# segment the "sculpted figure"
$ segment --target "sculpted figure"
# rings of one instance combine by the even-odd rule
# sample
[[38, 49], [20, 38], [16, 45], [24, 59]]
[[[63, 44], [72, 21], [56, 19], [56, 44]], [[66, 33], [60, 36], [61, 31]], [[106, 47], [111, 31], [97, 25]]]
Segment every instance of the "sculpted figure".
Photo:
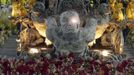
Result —
[[39, 47], [44, 46], [45, 46], [44, 40], [46, 39], [42, 37], [35, 28], [28, 28], [24, 29], [22, 32], [21, 30], [20, 37], [20, 43], [23, 51], [24, 49], [25, 51], [30, 49], [27, 48], [37, 47], [41, 46]]
[[32, 48], [39, 47], [37, 48], [42, 47], [44, 47], [42, 46], [46, 47], [45, 41], [45, 37], [42, 37], [36, 29], [34, 25], [33, 26], [33, 22], [29, 19], [28, 18], [26, 19], [27, 18], [23, 19], [21, 25], [23, 25], [24, 26], [22, 30], [19, 34], [19, 40], [17, 40], [18, 44], [18, 48], [17, 51], [28, 51], [30, 47], [31, 48], [34, 47]]
[[[121, 29], [122, 28], [118, 27], [120, 26], [114, 23], [110, 23], [110, 19], [109, 17], [110, 11], [108, 5], [104, 3], [103, 3], [99, 5], [96, 12], [95, 13], [95, 17], [97, 21], [97, 25], [95, 35], [94, 41], [88, 43], [90, 44], [87, 44], [91, 47], [93, 47], [93, 44], [98, 44], [97, 47], [101, 46], [100, 45], [99, 43], [101, 43], [102, 46], [105, 46], [105, 48], [109, 47], [113, 48], [111, 49], [114, 50], [115, 53], [119, 53], [119, 54], [123, 52], [123, 47], [124, 43]], [[95, 40], [99, 39], [101, 40], [99, 42]]]
[[56, 49], [56, 51], [65, 52], [72, 52], [77, 53], [81, 55], [84, 55], [88, 49], [88, 42], [92, 41], [94, 39], [95, 35], [96, 27], [97, 23], [95, 19], [93, 18], [88, 18], [83, 21], [86, 23], [83, 23], [83, 27], [80, 26], [81, 22], [79, 14], [75, 11], [71, 10], [67, 11], [66, 11], [61, 14], [60, 13], [59, 19], [54, 18], [56, 17], [51, 17], [47, 18], [46, 25], [47, 25], [46, 34], [47, 38], [51, 41]]
[[107, 25], [109, 25], [101, 37], [101, 42], [102, 46], [112, 47], [110, 48], [112, 48], [114, 52], [119, 54], [123, 53], [124, 40], [121, 28], [119, 27], [120, 26], [115, 23], [110, 23]]
[[108, 9], [108, 5], [104, 3], [102, 4], [100, 4], [96, 10], [94, 15], [96, 20], [97, 20], [97, 26], [96, 30], [95, 39], [96, 39], [100, 38], [105, 31], [108, 26], [109, 20], [110, 9], [109, 11]]
[[46, 38], [45, 43], [48, 45], [52, 44], [51, 43], [46, 37], [46, 28], [45, 17], [46, 19], [45, 14], [45, 7], [43, 3], [41, 2], [36, 2], [34, 6], [33, 7], [31, 15], [31, 18], [33, 22], [33, 24], [35, 27], [35, 28], [39, 33], [42, 37]]
[[46, 36], [45, 31], [46, 33], [45, 17], [45, 7], [43, 3], [42, 2], [38, 2], [38, 0], [33, 6], [33, 8], [31, 12], [30, 19], [28, 16], [28, 20], [25, 18], [20, 20], [22, 21], [21, 24], [22, 25], [24, 26], [23, 30], [20, 32], [19, 37], [20, 41], [18, 41], [19, 47], [21, 48], [16, 49], [20, 51], [30, 50], [27, 48], [34, 48], [47, 47], [48, 49], [48, 42], [46, 46]]

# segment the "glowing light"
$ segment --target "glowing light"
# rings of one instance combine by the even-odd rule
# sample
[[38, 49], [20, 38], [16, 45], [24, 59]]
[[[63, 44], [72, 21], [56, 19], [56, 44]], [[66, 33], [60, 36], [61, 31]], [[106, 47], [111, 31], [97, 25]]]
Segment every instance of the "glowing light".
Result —
[[110, 54], [109, 51], [105, 50], [104, 50], [100, 53], [104, 56], [108, 56]]
[[75, 24], [78, 23], [78, 19], [74, 17], [72, 19], [71, 17], [71, 22]]
[[29, 53], [34, 54], [39, 53], [39, 50], [35, 48], [30, 48]]

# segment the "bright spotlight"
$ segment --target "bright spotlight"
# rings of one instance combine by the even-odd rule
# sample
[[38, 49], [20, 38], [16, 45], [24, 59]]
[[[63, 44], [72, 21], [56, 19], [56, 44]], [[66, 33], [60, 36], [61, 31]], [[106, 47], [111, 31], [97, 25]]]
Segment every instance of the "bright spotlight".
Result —
[[110, 54], [109, 51], [105, 50], [104, 50], [100, 53], [104, 56], [108, 56]]
[[74, 17], [72, 17], [71, 20], [72, 23], [74, 24], [78, 23], [78, 19]]
[[30, 48], [29, 53], [34, 54], [39, 53], [39, 50], [35, 48]]

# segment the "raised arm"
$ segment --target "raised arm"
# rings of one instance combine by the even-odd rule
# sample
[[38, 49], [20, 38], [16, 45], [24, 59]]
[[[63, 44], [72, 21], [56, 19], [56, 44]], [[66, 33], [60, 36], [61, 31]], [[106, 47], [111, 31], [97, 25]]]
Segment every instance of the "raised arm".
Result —
[[94, 39], [96, 30], [97, 23], [96, 19], [92, 18], [87, 18], [85, 22], [85, 25], [81, 30], [82, 35], [83, 39], [84, 40], [88, 42], [92, 41]]
[[57, 33], [58, 28], [57, 23], [54, 17], [50, 17], [46, 19], [46, 37], [52, 42], [54, 42], [55, 38], [55, 37]]

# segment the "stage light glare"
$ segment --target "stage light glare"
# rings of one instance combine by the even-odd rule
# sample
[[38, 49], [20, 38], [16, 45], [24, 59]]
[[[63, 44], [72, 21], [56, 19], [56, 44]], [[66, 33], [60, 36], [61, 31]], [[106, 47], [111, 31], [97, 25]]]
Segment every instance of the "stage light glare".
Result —
[[35, 48], [30, 48], [29, 53], [34, 54], [39, 53], [39, 50]]
[[71, 21], [73, 24], [77, 24], [78, 23], [78, 19], [74, 17], [73, 18], [72, 16]]
[[110, 51], [104, 50], [101, 52], [102, 55], [107, 57], [110, 53], [108, 52]]

